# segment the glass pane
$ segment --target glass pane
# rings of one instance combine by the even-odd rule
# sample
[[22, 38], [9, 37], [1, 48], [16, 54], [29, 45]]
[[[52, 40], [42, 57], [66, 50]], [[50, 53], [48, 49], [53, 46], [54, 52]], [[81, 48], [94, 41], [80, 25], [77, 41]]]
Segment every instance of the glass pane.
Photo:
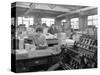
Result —
[[30, 25], [33, 25], [33, 20], [30, 20]]
[[34, 21], [33, 18], [29, 18], [29, 25], [33, 25]]
[[23, 25], [24, 23], [27, 28], [29, 26], [29, 22], [27, 21], [23, 21]]
[[42, 25], [44, 23], [46, 23], [46, 21], [42, 21]]
[[72, 21], [78, 21], [78, 18], [74, 18], [72, 19], [70, 20]]
[[88, 21], [88, 25], [92, 25], [92, 21]]
[[60, 21], [62, 22], [66, 22], [65, 18], [64, 20]]
[[75, 21], [73, 20], [75, 19], [71, 19], [71, 22]]
[[54, 21], [54, 19], [50, 19], [50, 21]]
[[74, 29], [77, 29], [77, 25], [76, 26], [75, 24]]
[[73, 22], [73, 19], [71, 19], [71, 22]]
[[28, 22], [29, 18], [23, 17], [23, 20], [27, 20]]
[[42, 21], [45, 21], [45, 18], [42, 18]]
[[50, 24], [54, 24], [54, 21], [51, 21]]
[[97, 15], [93, 15], [93, 19], [97, 19], [98, 18]]
[[34, 18], [29, 18], [30, 20], [34, 20]]
[[46, 23], [47, 26], [52, 26], [50, 25], [54, 24], [55, 19], [54, 21], [54, 19], [46, 18], [42, 18], [41, 21], [42, 19], [42, 23]]
[[46, 22], [47, 26], [50, 26], [50, 21], [48, 19]]
[[79, 22], [77, 22], [77, 26], [79, 26]]
[[78, 21], [78, 18], [74, 18], [74, 21]]
[[74, 22], [74, 25], [77, 25], [77, 22]]
[[22, 24], [22, 21], [20, 21], [19, 20], [18, 25]]
[[97, 20], [94, 20], [93, 23], [93, 25], [97, 25], [98, 24]]
[[71, 21], [71, 25], [74, 25], [73, 21], [72, 23]]
[[22, 18], [22, 17], [18, 17], [18, 21], [23, 19]]
[[79, 18], [75, 18], [71, 19], [71, 25], [78, 25], [79, 21]]
[[22, 22], [22, 20], [18, 20], [18, 22]]
[[18, 25], [22, 24], [22, 17], [18, 17]]
[[92, 17], [92, 16], [88, 16], [88, 20], [93, 18]]

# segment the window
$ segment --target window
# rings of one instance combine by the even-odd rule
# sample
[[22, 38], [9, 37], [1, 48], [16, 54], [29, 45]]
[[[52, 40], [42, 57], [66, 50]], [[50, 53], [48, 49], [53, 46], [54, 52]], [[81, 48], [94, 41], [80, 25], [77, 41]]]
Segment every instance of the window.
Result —
[[90, 15], [92, 16], [88, 16], [88, 25], [93, 25], [97, 27], [98, 20], [97, 15]]
[[34, 18], [30, 17], [24, 18], [26, 17], [18, 17], [18, 25], [23, 24], [25, 24], [27, 28], [29, 25], [33, 25], [34, 21]]
[[51, 18], [42, 18], [41, 20], [43, 25], [43, 23], [47, 23], [45, 24], [50, 27], [51, 25], [55, 23], [55, 20]]
[[75, 18], [71, 19], [71, 28], [74, 29], [79, 29], [79, 18]]
[[33, 25], [34, 23], [33, 18], [29, 18], [30, 25]]
[[23, 24], [22, 21], [23, 20], [22, 17], [18, 17], [18, 25]]
[[64, 22], [66, 22], [66, 19], [62, 19], [64, 20], [61, 20], [61, 25], [64, 25]]

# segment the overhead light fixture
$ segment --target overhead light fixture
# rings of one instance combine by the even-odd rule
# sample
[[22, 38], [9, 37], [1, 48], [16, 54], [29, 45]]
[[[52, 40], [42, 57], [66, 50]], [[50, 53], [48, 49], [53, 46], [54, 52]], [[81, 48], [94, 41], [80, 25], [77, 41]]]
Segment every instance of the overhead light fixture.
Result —
[[52, 4], [48, 4], [48, 7], [51, 9], [53, 9], [57, 6], [53, 4]]

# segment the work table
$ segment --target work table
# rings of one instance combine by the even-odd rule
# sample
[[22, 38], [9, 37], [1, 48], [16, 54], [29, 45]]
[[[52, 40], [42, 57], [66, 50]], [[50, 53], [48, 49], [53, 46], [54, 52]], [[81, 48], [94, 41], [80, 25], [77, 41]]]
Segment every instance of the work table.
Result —
[[34, 50], [25, 50], [27, 49], [19, 50], [18, 50], [13, 51], [12, 49], [12, 54], [15, 54], [16, 56], [16, 60], [28, 59], [32, 58], [36, 58], [48, 56], [56, 55], [60, 54], [61, 50], [59, 46], [55, 46], [57, 47], [49, 47], [45, 49], [41, 49], [37, 50], [38, 49]]

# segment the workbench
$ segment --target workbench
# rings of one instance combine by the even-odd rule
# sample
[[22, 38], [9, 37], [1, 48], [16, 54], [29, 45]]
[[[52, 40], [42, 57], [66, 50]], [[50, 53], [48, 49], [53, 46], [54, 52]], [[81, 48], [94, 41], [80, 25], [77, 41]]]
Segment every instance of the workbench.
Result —
[[15, 71], [15, 72], [19, 73], [17, 72], [28, 72], [33, 71], [31, 72], [35, 71], [33, 72], [38, 71], [42, 71], [46, 70], [52, 65], [58, 62], [59, 62], [60, 58], [61, 51], [59, 46], [54, 47], [56, 48], [52, 47], [49, 47], [45, 49], [33, 50], [31, 51], [23, 49], [24, 50], [14, 50], [16, 51], [12, 50], [12, 54], [10, 55], [12, 55], [12, 59], [17, 58], [11, 62], [13, 63], [14, 61], [15, 63], [16, 64], [11, 66], [16, 66]]

